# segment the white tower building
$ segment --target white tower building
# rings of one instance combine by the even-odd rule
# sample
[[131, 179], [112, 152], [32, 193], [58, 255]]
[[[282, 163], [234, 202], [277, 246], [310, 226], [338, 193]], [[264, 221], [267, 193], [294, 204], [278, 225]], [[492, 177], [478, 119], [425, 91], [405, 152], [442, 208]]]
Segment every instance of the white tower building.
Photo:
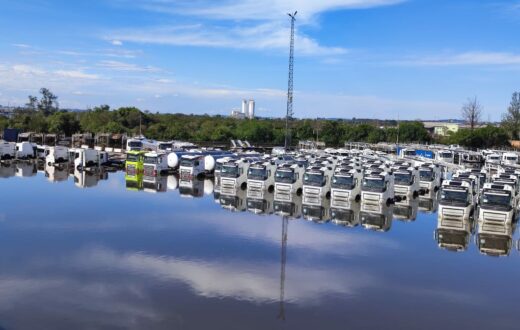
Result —
[[254, 119], [255, 115], [255, 101], [252, 99], [250, 99], [248, 105], [248, 110], [247, 117], [250, 119]]
[[246, 117], [248, 113], [248, 101], [245, 99], [243, 99], [242, 104], [242, 112]]

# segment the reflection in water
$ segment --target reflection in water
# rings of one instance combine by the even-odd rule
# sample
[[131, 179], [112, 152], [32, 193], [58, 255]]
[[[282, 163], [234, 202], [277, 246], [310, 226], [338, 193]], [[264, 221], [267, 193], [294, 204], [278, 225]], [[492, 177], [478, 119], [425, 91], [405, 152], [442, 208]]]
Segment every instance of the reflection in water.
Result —
[[274, 193], [267, 190], [247, 190], [247, 201], [246, 199], [247, 206], [247, 210], [255, 214], [264, 215], [269, 215], [274, 213]]
[[439, 191], [435, 192], [436, 191], [430, 191], [424, 195], [419, 196], [419, 206], [418, 204], [419, 211], [427, 213], [433, 213], [437, 212], [438, 206], [438, 201]]
[[316, 223], [325, 223], [330, 221], [330, 200], [326, 198], [312, 199], [306, 200], [304, 196], [302, 208], [302, 212], [304, 219], [312, 221]]
[[5, 163], [1, 162], [0, 165], [0, 178], [7, 178], [12, 177], [16, 175], [16, 165], [13, 163]]
[[60, 166], [57, 166], [45, 164], [45, 175], [51, 183], [52, 182], [56, 182], [67, 181], [69, 177], [69, 169], [68, 164], [64, 164]]
[[419, 199], [411, 197], [395, 203], [393, 210], [393, 215], [395, 219], [407, 221], [414, 221], [416, 220], [419, 204]]
[[240, 187], [233, 191], [227, 191], [224, 193], [222, 189], [219, 194], [219, 202], [223, 209], [227, 209], [234, 212], [242, 212], [247, 209], [246, 196], [246, 191]]
[[[101, 180], [108, 180], [108, 173], [101, 170], [99, 171], [81, 171], [75, 168], [74, 173], [74, 181], [76, 186], [80, 188], [89, 188], [97, 186], [98, 182]], [[141, 183], [142, 185], [142, 178]]]
[[17, 162], [16, 165], [16, 172], [15, 176], [20, 177], [31, 177], [36, 175], [37, 171], [37, 166], [35, 163], [29, 162]]
[[475, 238], [475, 242], [480, 252], [480, 253], [491, 256], [508, 256], [511, 250], [513, 243], [513, 235], [516, 226], [516, 222], [511, 224], [498, 221], [491, 223], [489, 220], [485, 222], [479, 221], [477, 228], [477, 234]]
[[344, 204], [343, 207], [331, 207], [331, 218], [333, 223], [337, 225], [349, 227], [357, 227], [360, 223], [360, 214], [361, 206], [359, 202], [352, 201]]
[[392, 225], [393, 211], [393, 205], [388, 205], [385, 203], [379, 204], [365, 203], [361, 203], [360, 220], [363, 227], [371, 230], [385, 232], [390, 230]]
[[[210, 180], [183, 183], [187, 191], [198, 196], [212, 195], [219, 205], [207, 199], [181, 199], [175, 190], [180, 183], [175, 176], [161, 177], [151, 180], [141, 177], [124, 177], [127, 190], [167, 191], [159, 195], [127, 193], [121, 186], [123, 178], [121, 173], [95, 175], [73, 171], [74, 179], [58, 185], [49, 184], [47, 180], [62, 178], [62, 173], [47, 168], [30, 180], [2, 180], [2, 189], [12, 192], [4, 197], [0, 215], [0, 307], [3, 327], [27, 329], [127, 328], [144, 329], [169, 329], [234, 328], [238, 323], [245, 328], [271, 329], [282, 326], [289, 329], [318, 328], [343, 329], [347, 324], [355, 328], [379, 329], [401, 317], [403, 307], [414, 310], [415, 317], [407, 318], [400, 328], [462, 328], [477, 318], [483, 328], [493, 328], [493, 322], [515, 326], [513, 297], [508, 296], [511, 281], [518, 276], [512, 265], [518, 255], [510, 252], [515, 228], [479, 227], [472, 241], [473, 221], [466, 219], [440, 219], [425, 222], [421, 212], [412, 211], [419, 220], [410, 224], [397, 223], [391, 232], [394, 205], [361, 203], [334, 204], [325, 198], [318, 203], [302, 200], [302, 196], [252, 192], [243, 190], [221, 192]], [[331, 220], [334, 224], [390, 232], [380, 235], [357, 229], [346, 230], [333, 226], [295, 220], [303, 215], [307, 219], [321, 223]], [[430, 238], [433, 231], [440, 248], [458, 251], [467, 250], [452, 263]], [[34, 213], [20, 209], [18, 203], [23, 197], [34, 201]], [[385, 312], [373, 319], [373, 303], [396, 302], [385, 305]], [[94, 186], [101, 177], [109, 180], [86, 193], [74, 186]], [[361, 320], [348, 313], [334, 313], [338, 306], [357, 312]], [[87, 196], [92, 206], [77, 213], [77, 207]], [[506, 259], [483, 258], [477, 251], [489, 255], [511, 255]], [[438, 321], [433, 315], [455, 315], [448, 324], [445, 319]], [[57, 208], [46, 207], [60, 196], [59, 218]], [[6, 167], [4, 173], [13, 176], [15, 167]], [[476, 262], [477, 257], [493, 263], [491, 273], [489, 263]], [[467, 249], [473, 241], [478, 249]], [[450, 272], [442, 271], [444, 265], [449, 266]], [[235, 215], [227, 211], [246, 211]], [[432, 323], [425, 325], [423, 315]], [[418, 258], [424, 252], [429, 258]], [[423, 276], [416, 276], [418, 268]]]
[[274, 200], [273, 204], [275, 213], [280, 216], [286, 217], [289, 219], [299, 219], [302, 214], [302, 196], [297, 194], [288, 194], [276, 192], [274, 196]]

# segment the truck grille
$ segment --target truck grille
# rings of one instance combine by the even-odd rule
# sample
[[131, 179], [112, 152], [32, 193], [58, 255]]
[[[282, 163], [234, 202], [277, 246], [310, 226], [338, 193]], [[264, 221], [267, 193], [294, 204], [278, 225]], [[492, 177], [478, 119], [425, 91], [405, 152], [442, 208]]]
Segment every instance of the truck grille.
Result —
[[144, 168], [144, 176], [151, 177], [155, 176], [154, 173], [155, 169], [154, 166], [149, 165], [145, 165]]

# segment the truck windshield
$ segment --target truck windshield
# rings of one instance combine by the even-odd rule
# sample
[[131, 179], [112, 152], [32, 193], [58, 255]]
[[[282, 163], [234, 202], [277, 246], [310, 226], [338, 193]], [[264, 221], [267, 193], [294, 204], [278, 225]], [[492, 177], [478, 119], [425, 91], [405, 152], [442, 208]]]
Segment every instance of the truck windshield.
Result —
[[161, 143], [160, 145], [159, 143], [158, 149], [163, 150], [171, 149], [172, 148], [172, 144], [166, 143]]
[[324, 186], [326, 182], [325, 176], [323, 174], [319, 173], [305, 173], [303, 181], [305, 185], [316, 186]]
[[365, 178], [363, 181], [363, 190], [373, 191], [378, 192], [383, 192], [383, 191], [385, 187], [385, 182], [383, 178]]
[[258, 180], [262, 180], [262, 181], [267, 179], [267, 170], [264, 168], [249, 168], [248, 173], [248, 179]]
[[221, 169], [221, 176], [224, 177], [233, 178], [237, 178], [239, 175], [239, 171], [238, 166], [234, 165], [223, 165]]
[[144, 159], [144, 163], [147, 164], [157, 164], [159, 159], [158, 157], [148, 156], [147, 158], [145, 155]]
[[406, 151], [404, 152], [405, 156], [415, 156], [416, 154], [417, 153], [413, 150], [409, 150], [411, 151]]
[[518, 159], [515, 157], [506, 157], [506, 160], [516, 161]]
[[142, 146], [142, 142], [140, 141], [130, 141], [128, 144], [129, 147], [134, 148], [141, 148]]
[[130, 162], [138, 162], [140, 157], [138, 154], [136, 154], [128, 153], [127, 156], [126, 160]]
[[508, 206], [510, 205], [510, 201], [511, 199], [509, 194], [503, 194], [487, 192], [484, 192], [483, 196], [482, 197], [482, 205], [487, 206]]
[[441, 193], [441, 201], [444, 202], [452, 202], [465, 203], [467, 202], [468, 192], [465, 190], [443, 190]]
[[339, 188], [351, 190], [355, 187], [355, 182], [353, 176], [335, 176], [337, 175], [333, 176], [331, 184], [333, 188]]
[[434, 178], [433, 171], [429, 170], [420, 170], [419, 175], [420, 173], [420, 181], [426, 181], [430, 182], [434, 180]]
[[441, 153], [441, 158], [447, 159], [451, 159], [452, 158], [452, 154], [450, 153]]
[[394, 183], [397, 185], [405, 185], [409, 186], [410, 185], [413, 183], [413, 179], [411, 174], [407, 173], [395, 173], [394, 178]]
[[181, 159], [180, 166], [183, 167], [191, 167], [189, 168], [193, 167], [195, 160], [189, 159]]
[[277, 170], [275, 174], [275, 182], [286, 183], [295, 183], [294, 172], [290, 170], [286, 170], [282, 171], [283, 170]]

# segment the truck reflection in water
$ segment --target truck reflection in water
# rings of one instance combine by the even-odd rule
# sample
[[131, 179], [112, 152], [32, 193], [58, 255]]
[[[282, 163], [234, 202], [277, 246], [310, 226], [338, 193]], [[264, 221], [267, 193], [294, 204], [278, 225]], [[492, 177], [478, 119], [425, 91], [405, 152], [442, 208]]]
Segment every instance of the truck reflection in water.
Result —
[[392, 225], [393, 211], [393, 204], [388, 205], [387, 203], [361, 203], [360, 219], [361, 225], [365, 228], [371, 230], [383, 232], [386, 232], [390, 230]]
[[331, 208], [330, 212], [332, 224], [333, 223], [340, 226], [351, 227], [357, 227], [360, 223], [360, 217], [361, 203], [353, 201], [344, 204], [340, 207], [336, 206]]
[[275, 214], [290, 219], [299, 219], [302, 215], [302, 196], [296, 193], [292, 194], [275, 192], [273, 205]]
[[264, 215], [269, 215], [274, 213], [274, 192], [267, 190], [256, 190], [247, 189], [247, 201], [246, 199], [247, 206], [247, 210], [255, 214]]
[[306, 199], [304, 195], [302, 208], [302, 212], [304, 219], [318, 223], [325, 223], [330, 221], [330, 200], [327, 198], [307, 198]]
[[108, 173], [101, 170], [97, 171], [83, 171], [76, 169], [74, 171], [74, 181], [76, 186], [80, 188], [89, 188], [97, 186], [98, 182], [101, 180], [108, 180]]
[[47, 177], [50, 182], [60, 182], [67, 181], [69, 176], [69, 169], [68, 164], [64, 164], [60, 166], [55, 165], [51, 165], [45, 164], [45, 177]]
[[7, 163], [1, 162], [0, 165], [0, 178], [7, 178], [14, 177], [16, 174], [16, 165], [13, 163]]
[[415, 197], [416, 198], [412, 197], [395, 203], [393, 210], [393, 215], [395, 219], [406, 221], [415, 221], [417, 217], [418, 208], [419, 204], [419, 199]]
[[167, 178], [168, 177], [159, 175], [154, 177], [143, 176], [143, 191], [150, 193], [165, 192], [167, 191]]
[[242, 212], [247, 209], [246, 194], [246, 190], [239, 187], [236, 189], [221, 189], [219, 196], [219, 204], [225, 209], [229, 210], [233, 212]]

